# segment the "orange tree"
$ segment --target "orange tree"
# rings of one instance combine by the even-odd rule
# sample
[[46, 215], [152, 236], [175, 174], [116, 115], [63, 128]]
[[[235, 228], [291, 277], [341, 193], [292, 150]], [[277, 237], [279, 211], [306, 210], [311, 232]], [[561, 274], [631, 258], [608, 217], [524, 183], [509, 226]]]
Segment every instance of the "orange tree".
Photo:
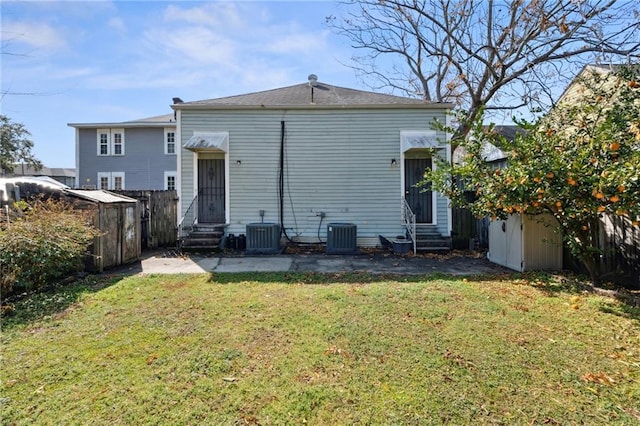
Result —
[[[485, 216], [503, 218], [512, 213], [531, 214], [549, 213], [554, 216], [557, 229], [574, 255], [583, 262], [593, 281], [598, 284], [602, 277], [600, 262], [601, 251], [598, 246], [599, 222], [604, 215], [624, 216], [629, 226], [639, 226], [640, 214], [640, 65], [609, 71], [588, 73], [574, 84], [573, 96], [568, 96], [536, 123], [518, 122], [524, 131], [510, 142], [495, 131], [494, 126], [483, 125], [481, 117], [470, 124], [473, 131], [463, 140], [455, 141], [463, 151], [459, 165], [441, 162], [435, 171], [427, 171], [424, 183], [431, 181], [434, 187], [449, 197], [454, 205], [468, 208], [479, 217]], [[507, 167], [500, 170], [484, 161], [489, 143], [502, 150], [507, 155]], [[471, 189], [477, 195], [470, 202], [464, 193]]]

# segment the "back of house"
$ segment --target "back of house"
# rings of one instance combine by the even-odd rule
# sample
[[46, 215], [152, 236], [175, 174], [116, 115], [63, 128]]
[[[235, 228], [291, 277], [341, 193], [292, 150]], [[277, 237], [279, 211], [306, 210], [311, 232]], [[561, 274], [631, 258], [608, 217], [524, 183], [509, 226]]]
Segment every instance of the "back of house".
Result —
[[337, 87], [311, 79], [307, 83], [260, 92], [215, 99], [177, 103], [172, 106], [177, 113], [179, 146], [178, 153], [178, 188], [180, 200], [181, 229], [192, 230], [196, 226], [220, 227], [227, 234], [243, 234], [255, 224], [272, 224], [281, 230], [284, 239], [302, 243], [326, 242], [328, 231], [343, 224], [357, 229], [357, 246], [375, 246], [380, 244], [379, 235], [393, 237], [406, 235], [409, 217], [429, 235], [448, 240], [451, 230], [451, 213], [448, 200], [439, 194], [418, 186], [426, 168], [434, 167], [433, 155], [437, 155], [450, 160], [451, 154], [447, 134], [433, 130], [434, 119], [446, 123], [451, 105]]

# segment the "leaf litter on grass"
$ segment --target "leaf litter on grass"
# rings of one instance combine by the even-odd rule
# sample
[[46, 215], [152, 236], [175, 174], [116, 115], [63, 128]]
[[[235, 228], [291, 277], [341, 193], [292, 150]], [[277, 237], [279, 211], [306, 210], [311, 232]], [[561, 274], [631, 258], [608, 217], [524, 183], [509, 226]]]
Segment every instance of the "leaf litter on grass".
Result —
[[[220, 424], [248, 421], [263, 424], [308, 422], [316, 424], [427, 423], [482, 423], [555, 421], [565, 423], [632, 423], [640, 394], [638, 319], [602, 311], [606, 304], [615, 313], [620, 309], [617, 301], [581, 293], [579, 310], [568, 309], [575, 294], [557, 287], [549, 294], [550, 279], [540, 287], [501, 280], [395, 280], [387, 276], [366, 281], [346, 274], [330, 279], [343, 281], [321, 286], [288, 283], [325, 282], [327, 278], [287, 273], [286, 282], [278, 282], [278, 274], [218, 284], [205, 276], [130, 277], [88, 296], [66, 315], [35, 322], [2, 338], [6, 348], [2, 368], [2, 396], [11, 400], [1, 408], [3, 417], [17, 423], [44, 423], [49, 419], [122, 423], [134, 419], [139, 423], [192, 423], [205, 420]], [[60, 362], [65, 362], [65, 373], [59, 375]], [[37, 336], [28, 330], [41, 329]]]

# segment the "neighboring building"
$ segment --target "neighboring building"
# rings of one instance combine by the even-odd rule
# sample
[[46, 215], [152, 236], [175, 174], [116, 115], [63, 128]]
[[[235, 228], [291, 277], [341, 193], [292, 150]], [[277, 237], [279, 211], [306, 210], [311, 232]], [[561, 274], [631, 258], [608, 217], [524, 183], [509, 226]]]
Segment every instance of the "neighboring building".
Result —
[[[482, 155], [484, 160], [497, 168], [505, 168], [507, 164], [508, 155], [502, 150], [491, 143], [486, 142], [482, 149]], [[502, 136], [508, 141], [514, 141], [517, 134], [523, 134], [524, 130], [520, 127], [516, 125], [495, 125], [493, 131]], [[463, 163], [464, 157], [466, 154], [464, 147], [457, 147], [453, 153], [453, 162], [457, 164]], [[484, 127], [488, 129], [489, 125]]]
[[178, 149], [176, 142], [176, 122], [173, 113], [139, 120], [114, 123], [69, 123], [68, 126], [75, 128], [76, 138], [76, 187], [85, 189], [126, 190], [153, 190], [176, 189], [177, 175], [176, 153]]
[[7, 173], [5, 177], [33, 176], [36, 177], [49, 177], [69, 187], [75, 187], [75, 175], [76, 177], [75, 169], [71, 168], [56, 168], [42, 167], [39, 171], [25, 164], [18, 164], [14, 164], [14, 168], [12, 173]]
[[449, 240], [451, 232], [451, 212], [448, 199], [435, 192], [421, 190], [414, 185], [422, 180], [425, 168], [433, 167], [432, 152], [450, 161], [451, 153], [447, 135], [432, 129], [433, 120], [446, 122], [452, 105], [349, 89], [318, 82], [311, 75], [309, 83], [231, 97], [173, 104], [178, 118], [178, 186], [182, 228], [192, 228], [191, 222], [225, 227], [227, 234], [244, 234], [248, 225], [262, 222], [280, 224], [286, 237], [294, 241], [313, 243], [326, 240], [328, 223], [347, 223], [357, 225], [357, 246], [375, 246], [380, 244], [379, 235], [395, 237], [406, 233], [403, 218], [408, 204], [425, 233]]
[[614, 84], [615, 80], [608, 78], [610, 74], [620, 69], [624, 65], [618, 64], [590, 64], [584, 66], [565, 89], [556, 103], [558, 104], [565, 103], [572, 103], [581, 102], [592, 97], [596, 96], [591, 89], [586, 87], [584, 84], [584, 80], [589, 77], [595, 75], [602, 77], [602, 84], [608, 87]]

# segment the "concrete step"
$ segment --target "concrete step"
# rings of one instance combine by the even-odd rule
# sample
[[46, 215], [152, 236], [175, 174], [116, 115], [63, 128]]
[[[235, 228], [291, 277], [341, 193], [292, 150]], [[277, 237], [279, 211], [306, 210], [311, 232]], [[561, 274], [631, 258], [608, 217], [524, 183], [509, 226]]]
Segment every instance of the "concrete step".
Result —
[[423, 252], [437, 252], [450, 251], [451, 249], [450, 247], [440, 246], [416, 246], [416, 251]]
[[418, 234], [416, 240], [416, 250], [423, 252], [436, 252], [447, 251], [451, 250], [451, 238], [441, 236], [440, 234], [434, 235], [430, 232], [428, 235], [422, 234]]
[[194, 231], [190, 232], [187, 238], [199, 239], [203, 239], [207, 238], [212, 239], [218, 239], [218, 240], [222, 238], [224, 234], [222, 231], [205, 231], [197, 230], [199, 231]]
[[220, 252], [222, 249], [218, 246], [181, 246], [181, 251], [194, 253], [196, 252], [200, 253], [205, 252]]

